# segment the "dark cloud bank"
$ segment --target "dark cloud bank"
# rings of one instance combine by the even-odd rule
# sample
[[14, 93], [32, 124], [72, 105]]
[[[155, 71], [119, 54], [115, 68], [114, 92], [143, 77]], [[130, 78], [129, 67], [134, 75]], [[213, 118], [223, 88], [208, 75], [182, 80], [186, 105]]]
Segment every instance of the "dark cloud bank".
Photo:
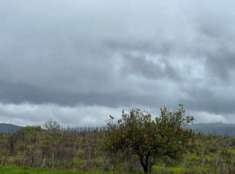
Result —
[[235, 13], [233, 8], [235, 4], [232, 0], [224, 2], [220, 1], [185, 0], [147, 1], [102, 1], [89, 0], [85, 1], [67, 0], [46, 0], [18, 1], [11, 0], [0, 2], [0, 121], [22, 124], [39, 124], [48, 119], [55, 119], [66, 125], [81, 125], [86, 124], [99, 125], [104, 123], [107, 114], [112, 113], [119, 115], [122, 108], [137, 106], [142, 107], [157, 114], [157, 109], [163, 105], [173, 108], [182, 102], [199, 122], [235, 122], [235, 84], [234, 80], [235, 76]]

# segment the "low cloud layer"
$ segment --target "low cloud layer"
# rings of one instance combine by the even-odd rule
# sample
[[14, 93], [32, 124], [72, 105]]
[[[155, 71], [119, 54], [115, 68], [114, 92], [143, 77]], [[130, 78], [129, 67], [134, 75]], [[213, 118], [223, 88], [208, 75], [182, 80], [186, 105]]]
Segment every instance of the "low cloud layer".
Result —
[[87, 127], [104, 126], [109, 120], [108, 116], [111, 112], [116, 119], [120, 116], [121, 112], [121, 108], [115, 108], [95, 106], [88, 106], [80, 105], [72, 107], [68, 106], [60, 106], [53, 104], [46, 104], [38, 105], [26, 103], [20, 104], [0, 104], [0, 120], [6, 123], [11, 123], [24, 126], [27, 125], [42, 125], [51, 120], [57, 121], [59, 123], [64, 127], [84, 127], [89, 126]]
[[190, 113], [194, 114], [198, 122], [235, 122], [235, 84], [233, 80], [235, 76], [235, 39], [234, 2], [230, 0], [225, 2], [214, 0], [196, 0], [136, 1], [129, 0], [111, 1], [99, 1], [89, 0], [85, 1], [69, 0], [14, 1], [10, 0], [0, 2], [0, 109], [0, 121], [24, 124], [36, 124], [41, 123], [51, 118], [50, 114], [53, 110], [53, 119], [68, 125], [96, 124], [103, 125], [108, 114], [117, 113], [123, 108], [140, 106], [144, 108], [149, 108], [155, 112], [164, 104], [174, 109], [179, 103], [184, 104]]

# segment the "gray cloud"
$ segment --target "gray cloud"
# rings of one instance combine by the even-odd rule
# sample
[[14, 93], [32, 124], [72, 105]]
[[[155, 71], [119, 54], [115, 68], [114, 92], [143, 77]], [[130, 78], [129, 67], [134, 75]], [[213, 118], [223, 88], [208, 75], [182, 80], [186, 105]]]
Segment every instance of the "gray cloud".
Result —
[[146, 57], [146, 55], [140, 56], [135, 56], [128, 54], [123, 56], [125, 57], [125, 66], [122, 70], [127, 75], [131, 73], [142, 76], [149, 79], [158, 79], [167, 78], [171, 80], [180, 80], [179, 74], [177, 74], [177, 73], [175, 70], [163, 57], [163, 60], [161, 56], [159, 60], [156, 55], [155, 60], [155, 61], [148, 60]]
[[[36, 105], [40, 108], [37, 112], [41, 112], [46, 104], [50, 107], [55, 106], [59, 108], [70, 107], [75, 110], [73, 114], [67, 113], [73, 118], [75, 111], [79, 114], [78, 109], [96, 106], [96, 110], [107, 108], [111, 109], [135, 106], [151, 108], [155, 111], [164, 104], [173, 108], [180, 103], [184, 103], [191, 112], [209, 117], [205, 120], [213, 121], [213, 114], [216, 121], [235, 121], [233, 115], [235, 111], [234, 103], [235, 95], [233, 91], [235, 85], [233, 81], [235, 64], [234, 40], [235, 32], [234, 11], [231, 7], [235, 4], [230, 0], [226, 3], [219, 1], [186, 0], [180, 1], [141, 1], [135, 2], [131, 0], [126, 1], [122, 0], [117, 2], [102, 0], [98, 2], [91, 0], [85, 2], [73, 0], [31, 1], [16, 1], [0, 1], [0, 102], [3, 106], [14, 105], [21, 107], [24, 102], [28, 103], [29, 107]], [[39, 114], [31, 113], [35, 115], [30, 122], [37, 121]], [[23, 115], [13, 114], [19, 119], [24, 120]], [[11, 116], [11, 112], [6, 110], [4, 115]], [[199, 120], [203, 117], [197, 116]]]

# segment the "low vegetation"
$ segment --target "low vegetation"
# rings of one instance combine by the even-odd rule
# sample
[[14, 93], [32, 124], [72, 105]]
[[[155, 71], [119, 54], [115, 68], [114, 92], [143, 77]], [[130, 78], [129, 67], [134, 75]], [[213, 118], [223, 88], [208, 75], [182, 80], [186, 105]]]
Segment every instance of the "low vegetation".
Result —
[[193, 132], [186, 126], [192, 122], [192, 117], [187, 116], [182, 105], [174, 112], [170, 112], [167, 108], [162, 108], [160, 116], [155, 118], [150, 114], [137, 109], [133, 109], [128, 113], [123, 112], [121, 119], [117, 120], [111, 118], [106, 128], [78, 129], [74, 130], [68, 129], [62, 129], [56, 122], [50, 121], [46, 123], [43, 127], [27, 127], [19, 130], [15, 133], [11, 134], [4, 133], [0, 135], [0, 174], [65, 174], [96, 174], [105, 174], [112, 173], [123, 174], [127, 173], [136, 174], [146, 173], [159, 174], [235, 174], [235, 139], [231, 137], [208, 135]]

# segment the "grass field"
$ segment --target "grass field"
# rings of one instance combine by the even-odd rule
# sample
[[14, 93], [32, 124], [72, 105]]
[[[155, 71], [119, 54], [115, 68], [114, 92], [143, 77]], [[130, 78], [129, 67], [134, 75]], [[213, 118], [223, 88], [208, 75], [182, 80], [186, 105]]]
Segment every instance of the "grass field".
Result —
[[[7, 166], [0, 166], [0, 174], [143, 174], [142, 172], [132, 173], [122, 171], [117, 171], [111, 172], [113, 171], [107, 172], [101, 171], [95, 170], [97, 171], [78, 171], [53, 169], [49, 169], [31, 168], [25, 167]], [[198, 174], [202, 173], [209, 174], [214, 174], [214, 172], [209, 172], [207, 167], [201, 170], [199, 166], [196, 166], [192, 168], [185, 168], [181, 166], [169, 166], [167, 167], [154, 165], [156, 166], [153, 167], [152, 174]]]
[[[10, 166], [0, 166], [0, 174], [112, 174], [114, 173], [113, 172], [95, 171], [86, 171], [88, 172], [82, 171], [71, 171], [67, 170], [51, 169], [30, 168], [26, 167], [24, 168], [22, 167]], [[166, 168], [159, 166], [154, 166], [153, 169], [152, 173], [154, 174], [158, 173], [163, 174], [183, 174], [187, 173], [187, 169], [178, 166], [174, 167], [170, 167]], [[126, 172], [117, 171], [113, 174], [127, 174]], [[131, 173], [132, 174], [141, 174], [141, 172], [139, 173]], [[129, 173], [128, 174], [131, 174]]]
[[111, 174], [108, 172], [93, 171], [87, 172], [73, 171], [65, 170], [61, 170], [45, 169], [29, 168], [21, 168], [13, 166], [0, 166], [0, 174]]
[[[111, 172], [97, 171], [91, 171], [87, 172], [83, 171], [75, 171], [50, 169], [29, 168], [24, 167], [26, 168], [11, 166], [0, 166], [0, 174], [127, 174], [126, 172], [118, 172], [116, 171], [115, 173]], [[159, 166], [155, 166], [153, 169], [152, 173], [154, 174], [158, 173], [163, 174], [185, 174], [187, 170], [183, 168], [179, 167], [177, 167], [163, 168]], [[132, 174], [141, 174], [139, 173], [131, 173]], [[131, 174], [129, 173], [128, 174]]]

